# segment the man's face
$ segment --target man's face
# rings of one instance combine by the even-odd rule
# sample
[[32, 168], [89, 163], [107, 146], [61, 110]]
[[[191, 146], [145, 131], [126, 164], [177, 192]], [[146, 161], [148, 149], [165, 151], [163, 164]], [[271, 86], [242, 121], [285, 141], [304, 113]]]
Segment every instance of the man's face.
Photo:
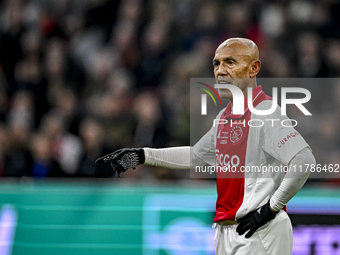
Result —
[[[213, 60], [215, 80], [219, 84], [227, 83], [225, 84], [232, 84], [240, 88], [246, 96], [248, 86], [254, 86], [249, 83], [250, 80], [245, 78], [253, 78], [251, 73], [252, 67], [252, 53], [250, 49], [244, 45], [236, 42], [229, 44], [223, 44], [218, 47], [215, 53], [215, 56]], [[222, 98], [232, 98], [231, 90], [225, 89], [219, 89], [219, 93]]]

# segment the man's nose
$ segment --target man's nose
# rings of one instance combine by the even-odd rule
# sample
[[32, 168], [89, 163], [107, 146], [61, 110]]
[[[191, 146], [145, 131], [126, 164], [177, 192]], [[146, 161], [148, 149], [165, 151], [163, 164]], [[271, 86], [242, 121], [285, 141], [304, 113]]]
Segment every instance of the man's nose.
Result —
[[227, 76], [228, 74], [228, 72], [226, 68], [225, 68], [221, 65], [219, 65], [217, 70], [215, 72], [216, 76]]

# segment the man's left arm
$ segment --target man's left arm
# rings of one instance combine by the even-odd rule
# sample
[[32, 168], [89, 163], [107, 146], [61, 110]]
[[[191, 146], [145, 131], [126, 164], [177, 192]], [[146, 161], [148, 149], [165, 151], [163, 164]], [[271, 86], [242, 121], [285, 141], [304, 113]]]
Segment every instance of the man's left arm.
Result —
[[289, 170], [286, 174], [282, 182], [270, 200], [270, 209], [273, 211], [278, 211], [284, 207], [293, 196], [295, 196], [302, 187], [308, 178], [310, 174], [310, 166], [316, 163], [315, 159], [309, 147], [306, 147], [296, 154], [294, 158], [290, 162], [289, 166]]
[[269, 201], [264, 205], [256, 210], [250, 212], [245, 216], [238, 220], [239, 225], [237, 226], [236, 230], [241, 236], [246, 232], [248, 233], [244, 236], [249, 239], [255, 232], [259, 228], [264, 225], [268, 222], [275, 218], [276, 215], [287, 203], [301, 188], [307, 180], [310, 173], [308, 170], [308, 164], [315, 164], [315, 160], [313, 156], [309, 147], [306, 147], [296, 154], [290, 162], [289, 166], [291, 170], [295, 165], [297, 169], [301, 169], [300, 173], [291, 171], [287, 173], [279, 187]]

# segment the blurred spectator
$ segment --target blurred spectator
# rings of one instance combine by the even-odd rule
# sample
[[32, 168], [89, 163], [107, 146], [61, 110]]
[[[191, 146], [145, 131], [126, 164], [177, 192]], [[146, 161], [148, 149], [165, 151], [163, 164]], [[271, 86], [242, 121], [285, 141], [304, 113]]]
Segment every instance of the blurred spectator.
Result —
[[31, 169], [30, 176], [35, 178], [56, 177], [63, 177], [67, 176], [61, 169], [58, 163], [54, 160], [53, 153], [52, 143], [51, 138], [44, 134], [40, 133], [32, 136], [31, 141], [31, 149], [33, 160], [32, 168]]
[[323, 73], [328, 77], [339, 77], [340, 75], [340, 40], [332, 39], [326, 43], [325, 56], [326, 69]]
[[133, 82], [128, 73], [121, 69], [111, 74], [105, 86], [106, 90], [98, 90], [89, 97], [86, 103], [86, 109], [88, 113], [97, 116], [103, 120], [104, 131], [106, 139], [105, 140], [108, 146], [112, 149], [124, 147], [132, 143], [133, 121], [133, 117], [131, 111], [131, 103], [133, 92], [131, 89]]
[[142, 57], [140, 66], [136, 69], [137, 85], [139, 87], [155, 87], [159, 85], [163, 78], [163, 74], [165, 70], [165, 60], [167, 53], [167, 47], [169, 43], [168, 32], [169, 34], [169, 25], [167, 20], [162, 21], [156, 20], [144, 27], [143, 34], [141, 40], [141, 47]]
[[30, 171], [32, 164], [32, 159], [31, 154], [29, 150], [29, 138], [30, 134], [28, 129], [20, 123], [14, 123], [10, 125], [7, 131], [8, 136], [8, 145], [6, 149], [4, 176], [17, 177], [28, 176], [30, 175]]
[[320, 39], [317, 34], [310, 32], [305, 32], [298, 36], [297, 41], [297, 49], [298, 53], [297, 60], [298, 58], [299, 77], [318, 77], [323, 64], [320, 53]]
[[104, 145], [104, 131], [102, 126], [97, 120], [90, 118], [86, 118], [81, 122], [80, 126], [80, 130], [79, 134], [83, 141], [84, 147], [84, 152], [78, 169], [77, 176], [80, 177], [110, 177], [114, 174], [113, 170], [109, 164], [102, 166], [97, 165], [94, 163], [97, 158], [110, 152]]
[[71, 176], [75, 175], [78, 169], [81, 156], [82, 152], [82, 144], [80, 138], [74, 135], [67, 131], [66, 125], [64, 116], [59, 113], [52, 112], [45, 116], [41, 124], [40, 132], [45, 135], [50, 139], [51, 139], [53, 156], [60, 166], [62, 170], [64, 175]]
[[67, 123], [68, 131], [74, 134], [78, 134], [78, 128], [79, 122], [81, 117], [79, 111], [79, 101], [77, 96], [74, 90], [70, 88], [61, 87], [57, 87], [53, 89], [55, 90], [50, 90], [48, 95], [49, 99], [52, 109], [62, 115], [65, 123]]
[[8, 147], [6, 152], [5, 167], [4, 175], [7, 176], [19, 177], [29, 175], [29, 170], [31, 166], [32, 162], [31, 155], [29, 149], [29, 143], [30, 133], [32, 129], [34, 122], [34, 115], [33, 100], [31, 96], [28, 92], [24, 91], [18, 91], [14, 96], [12, 105], [8, 115], [7, 124], [8, 122], [8, 128], [9, 142]]
[[21, 127], [29, 132], [30, 132], [33, 127], [34, 123], [34, 116], [35, 111], [34, 106], [32, 95], [27, 91], [19, 91], [13, 96], [12, 100], [12, 104], [7, 116], [8, 117], [7, 121], [9, 125], [9, 127]]
[[133, 109], [137, 122], [134, 134], [134, 146], [139, 147], [145, 146], [148, 147], [161, 147], [168, 144], [169, 136], [166, 129], [166, 116], [162, 106], [160, 103], [160, 99], [154, 94], [150, 92], [145, 92], [139, 95], [138, 95], [134, 102]]
[[118, 19], [116, 23], [113, 28], [110, 39], [112, 44], [118, 51], [122, 60], [124, 66], [125, 66], [131, 70], [135, 70], [140, 63], [141, 54], [138, 48], [138, 31], [141, 27], [143, 22], [142, 13], [142, 0], [125, 0], [120, 4], [118, 12]]

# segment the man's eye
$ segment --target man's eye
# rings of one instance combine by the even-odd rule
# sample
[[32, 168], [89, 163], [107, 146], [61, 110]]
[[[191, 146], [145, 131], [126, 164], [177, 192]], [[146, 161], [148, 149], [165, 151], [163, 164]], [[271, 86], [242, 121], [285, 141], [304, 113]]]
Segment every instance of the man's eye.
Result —
[[231, 64], [235, 63], [231, 60], [230, 60], [226, 63]]
[[218, 66], [219, 64], [219, 62], [215, 62], [214, 61], [213, 66]]

